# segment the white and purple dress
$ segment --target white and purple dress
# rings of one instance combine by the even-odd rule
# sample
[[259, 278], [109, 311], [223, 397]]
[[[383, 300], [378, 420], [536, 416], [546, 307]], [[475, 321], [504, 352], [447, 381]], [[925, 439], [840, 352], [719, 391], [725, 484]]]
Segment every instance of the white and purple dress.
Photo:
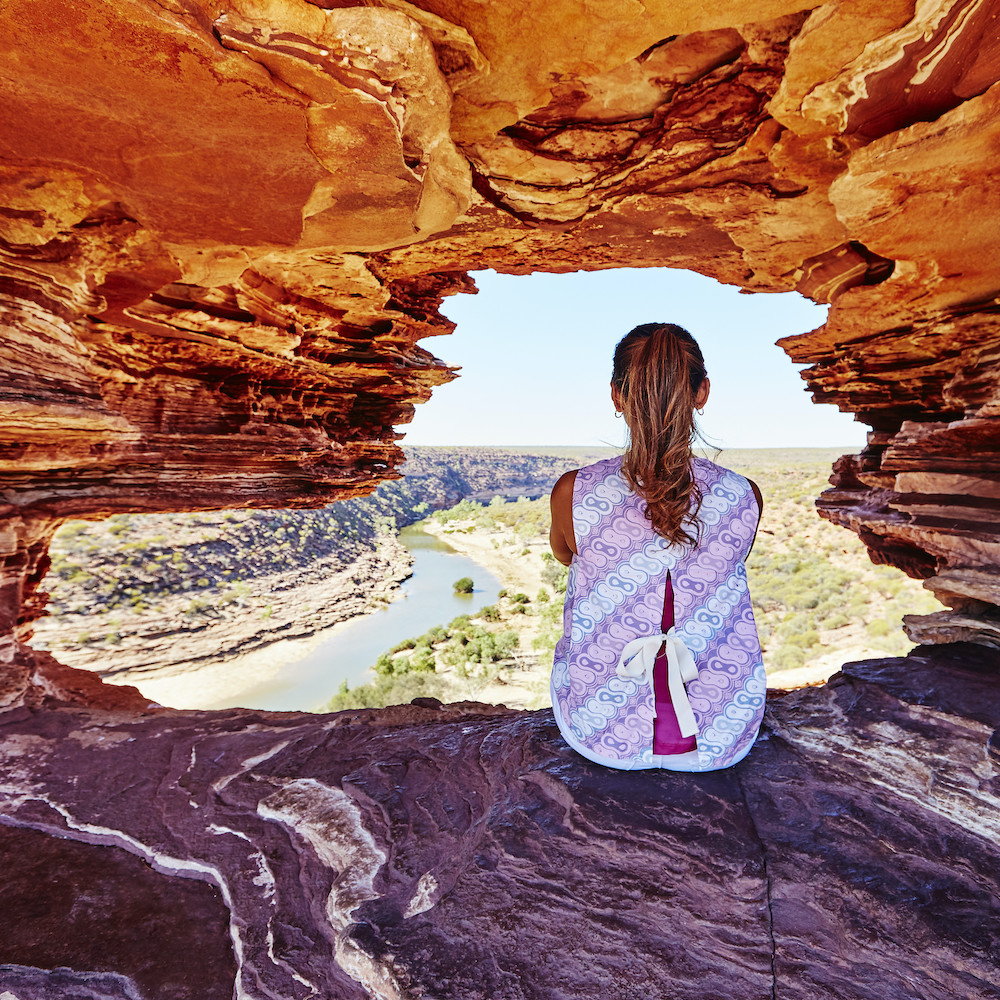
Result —
[[[554, 715], [568, 744], [591, 761], [621, 769], [665, 768], [680, 771], [707, 771], [729, 767], [746, 756], [758, 734], [764, 708], [766, 678], [743, 565], [752, 544], [761, 510], [749, 480], [702, 458], [692, 459], [692, 472], [704, 495], [698, 515], [702, 533], [697, 547], [673, 545], [655, 533], [645, 515], [645, 502], [632, 492], [620, 473], [621, 457], [590, 465], [577, 472], [573, 496], [573, 525], [577, 549], [570, 566], [564, 613], [564, 634], [556, 646], [551, 684]], [[664, 743], [658, 732], [654, 749], [654, 724], [658, 710], [663, 717], [663, 693], [654, 695], [654, 688], [668, 686], [681, 737], [695, 737], [696, 747], [685, 752], [656, 753], [663, 745], [683, 749], [684, 743]], [[669, 663], [668, 684], [654, 683], [654, 665], [662, 654]]]

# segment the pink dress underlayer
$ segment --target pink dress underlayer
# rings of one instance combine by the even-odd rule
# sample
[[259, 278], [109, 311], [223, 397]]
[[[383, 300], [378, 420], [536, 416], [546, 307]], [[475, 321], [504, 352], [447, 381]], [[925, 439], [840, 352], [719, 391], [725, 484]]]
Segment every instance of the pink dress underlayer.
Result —
[[[666, 755], [686, 753], [697, 748], [696, 736], [686, 737], [681, 735], [676, 714], [672, 705], [667, 682], [667, 660], [663, 646], [654, 660], [653, 677], [655, 708], [653, 747], [653, 754]], [[669, 573], [666, 580], [664, 603], [662, 618], [662, 632], [666, 633], [674, 623], [673, 598], [673, 586]]]

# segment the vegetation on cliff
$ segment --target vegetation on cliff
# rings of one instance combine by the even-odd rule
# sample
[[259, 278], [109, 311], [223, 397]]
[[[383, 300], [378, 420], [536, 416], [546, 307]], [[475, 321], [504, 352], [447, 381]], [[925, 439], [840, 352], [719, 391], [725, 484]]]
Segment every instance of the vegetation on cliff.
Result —
[[[380, 657], [372, 684], [338, 692], [330, 708], [373, 707], [428, 695], [447, 700], [479, 698], [529, 706], [546, 703], [545, 674], [561, 629], [565, 570], [547, 553], [548, 489], [561, 472], [580, 463], [581, 455], [544, 456], [497, 449], [414, 449], [406, 479], [383, 484], [374, 495], [315, 510], [238, 511], [163, 515], [120, 515], [99, 523], [71, 522], [56, 536], [49, 579], [54, 616], [38, 625], [39, 640], [72, 665], [93, 665], [110, 674], [226, 657], [283, 638], [309, 634], [383, 603], [407, 572], [408, 556], [395, 540], [395, 530], [433, 511], [434, 528], [460, 548], [478, 540], [517, 585], [467, 620], [443, 624]], [[911, 646], [900, 628], [901, 614], [933, 611], [937, 602], [916, 583], [892, 568], [871, 565], [857, 537], [818, 518], [811, 501], [822, 490], [833, 452], [770, 451], [729, 453], [721, 460], [757, 480], [765, 497], [764, 517], [748, 565], [759, 630], [771, 676], [797, 668], [837, 668], [847, 659], [902, 653]]]
[[[109, 674], [225, 657], [282, 638], [304, 635], [359, 614], [384, 601], [408, 572], [409, 557], [393, 539], [399, 527], [415, 522], [430, 510], [449, 507], [466, 496], [543, 495], [562, 471], [576, 464], [573, 458], [486, 448], [413, 448], [404, 467], [405, 478], [382, 484], [371, 496], [335, 503], [317, 510], [247, 510], [114, 516], [102, 522], [70, 521], [55, 535], [50, 551], [53, 564], [44, 583], [50, 594], [49, 615], [36, 626], [37, 643], [72, 665], [97, 666]], [[108, 668], [108, 650], [114, 647], [114, 668]]]

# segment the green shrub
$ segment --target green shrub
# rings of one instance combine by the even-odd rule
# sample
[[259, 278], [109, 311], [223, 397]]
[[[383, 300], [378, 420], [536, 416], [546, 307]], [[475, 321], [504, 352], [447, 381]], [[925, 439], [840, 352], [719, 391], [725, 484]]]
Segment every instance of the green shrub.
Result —
[[471, 594], [474, 590], [474, 581], [469, 577], [464, 577], [454, 582], [453, 587], [455, 593], [464, 594]]
[[803, 666], [806, 658], [804, 650], [796, 646], [785, 645], [778, 649], [774, 654], [770, 656], [767, 665], [772, 671], [779, 671], [797, 668]]
[[429, 646], [421, 644], [416, 647], [413, 654], [409, 658], [409, 670], [417, 672], [433, 672], [435, 669], [435, 657], [433, 651]]
[[891, 630], [889, 622], [882, 620], [876, 620], [869, 623], [866, 628], [867, 634], [873, 638], [880, 638], [888, 636]]
[[801, 648], [807, 650], [821, 643], [820, 634], [814, 629], [808, 629], [789, 638], [788, 642]]
[[518, 648], [520, 641], [518, 633], [513, 630], [506, 630], [495, 635], [495, 648], [498, 658], [507, 658], [511, 656], [516, 648]]
[[544, 565], [541, 574], [542, 581], [553, 588], [556, 593], [565, 593], [568, 574], [568, 568], [557, 562], [550, 553], [543, 553]]
[[376, 681], [345, 691], [341, 690], [323, 707], [323, 711], [339, 711], [348, 709], [375, 708], [398, 704], [405, 704], [418, 697], [436, 697], [442, 700], [449, 700], [449, 690], [446, 680], [430, 672], [413, 672], [400, 676], [379, 677]]

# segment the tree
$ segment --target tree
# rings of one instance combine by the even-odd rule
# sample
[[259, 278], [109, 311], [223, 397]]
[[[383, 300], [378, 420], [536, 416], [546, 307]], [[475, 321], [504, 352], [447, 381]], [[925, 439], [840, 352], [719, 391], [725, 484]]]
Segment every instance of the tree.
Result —
[[455, 593], [464, 594], [471, 594], [474, 589], [474, 581], [469, 577], [464, 577], [454, 582], [453, 586]]

